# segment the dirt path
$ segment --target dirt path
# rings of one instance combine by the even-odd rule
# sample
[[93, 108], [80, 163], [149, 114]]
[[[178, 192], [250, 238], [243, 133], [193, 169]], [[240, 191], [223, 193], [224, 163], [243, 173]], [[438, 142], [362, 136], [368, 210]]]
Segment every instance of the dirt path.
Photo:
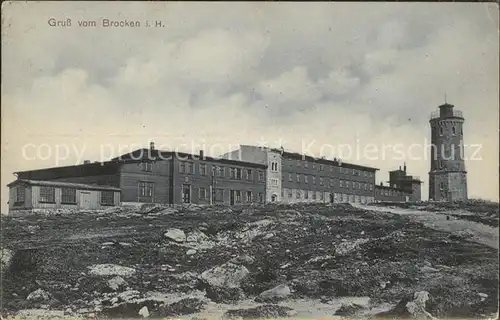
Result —
[[370, 206], [358, 204], [353, 204], [355, 207], [368, 210], [403, 215], [407, 215], [414, 221], [421, 223], [425, 226], [436, 230], [454, 233], [462, 233], [464, 232], [470, 235], [470, 240], [479, 243], [483, 244], [495, 249], [499, 250], [499, 235], [498, 228], [494, 228], [484, 224], [471, 221], [464, 220], [450, 216], [448, 221], [446, 214], [439, 214], [432, 212], [420, 210], [408, 209], [393, 207], [384, 207]]

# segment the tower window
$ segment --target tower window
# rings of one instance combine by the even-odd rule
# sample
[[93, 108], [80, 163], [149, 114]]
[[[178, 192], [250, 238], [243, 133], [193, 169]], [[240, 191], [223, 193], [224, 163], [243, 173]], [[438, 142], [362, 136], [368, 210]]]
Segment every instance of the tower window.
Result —
[[456, 128], [454, 127], [452, 127], [452, 134], [455, 135], [456, 133]]
[[441, 126], [439, 129], [440, 135], [443, 135], [443, 129]]

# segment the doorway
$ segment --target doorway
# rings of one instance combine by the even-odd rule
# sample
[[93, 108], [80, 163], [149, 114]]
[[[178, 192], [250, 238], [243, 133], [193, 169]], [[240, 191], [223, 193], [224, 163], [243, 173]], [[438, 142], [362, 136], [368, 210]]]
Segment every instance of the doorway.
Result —
[[330, 201], [330, 203], [334, 203], [334, 196], [331, 192], [329, 195]]
[[272, 203], [273, 202], [276, 202], [277, 200], [277, 195], [275, 194], [273, 194], [271, 198]]
[[182, 188], [182, 199], [183, 203], [190, 203], [191, 193], [191, 186], [186, 184], [184, 184]]
[[80, 191], [80, 208], [83, 209], [91, 209], [91, 193], [89, 192]]
[[235, 190], [230, 190], [230, 205], [234, 205], [235, 203]]

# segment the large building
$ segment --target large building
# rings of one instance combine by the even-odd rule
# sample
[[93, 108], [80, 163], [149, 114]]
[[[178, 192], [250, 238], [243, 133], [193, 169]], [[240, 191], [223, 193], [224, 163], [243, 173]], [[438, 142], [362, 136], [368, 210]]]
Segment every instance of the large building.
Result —
[[[80, 165], [16, 172], [17, 180], [8, 185], [13, 198], [9, 203], [9, 211], [37, 209], [38, 203], [35, 199], [43, 198], [45, 194], [55, 195], [45, 202], [44, 208], [67, 208], [66, 203], [59, 201], [57, 195], [70, 193], [75, 195], [71, 202], [74, 207], [80, 209], [91, 209], [97, 205], [106, 205], [105, 199], [99, 192], [90, 203], [83, 199], [80, 190], [89, 189], [97, 190], [96, 186], [106, 186], [111, 190], [120, 189], [119, 201], [114, 201], [113, 205], [141, 203], [176, 204], [184, 203], [207, 204], [224, 204], [231, 205], [243, 203], [265, 203], [266, 173], [267, 165], [207, 157], [201, 151], [199, 155], [156, 150], [152, 144], [150, 149], [140, 149], [103, 163], [85, 163]], [[14, 197], [18, 195], [30, 195], [30, 201], [23, 200], [22, 204]], [[47, 182], [40, 188], [42, 182]], [[65, 184], [71, 183], [79, 185]]]
[[370, 203], [378, 201], [420, 201], [420, 179], [406, 175], [406, 168], [390, 172], [390, 186], [375, 186], [376, 168], [348, 163], [335, 159], [316, 158], [279, 149], [243, 145], [238, 149], [216, 158], [204, 156], [203, 151], [196, 155], [155, 149], [153, 142], [149, 148], [136, 150], [105, 162], [89, 162], [79, 165], [16, 172], [17, 180], [9, 185], [11, 197], [9, 204], [10, 211], [44, 208], [57, 208], [100, 209], [110, 205], [153, 203], [164, 204], [180, 204], [184, 203], [233, 205], [247, 203], [266, 203], [270, 202], [285, 203], [308, 202], [335, 203]]
[[266, 187], [266, 200], [272, 202], [276, 201], [285, 203], [306, 202], [326, 202], [339, 203], [343, 202], [360, 203], [370, 203], [375, 201], [375, 194], [374, 189], [376, 168], [347, 163], [336, 159], [330, 160], [322, 158], [317, 158], [297, 153], [287, 152], [282, 149], [277, 149], [255, 146], [242, 145], [237, 149], [222, 156], [227, 159], [267, 164], [268, 185]]
[[429, 199], [437, 201], [454, 201], [467, 199], [467, 173], [465, 169], [465, 163], [463, 155], [464, 150], [463, 131], [463, 126], [464, 120], [462, 112], [454, 109], [453, 105], [446, 103], [438, 107], [439, 111], [432, 113], [430, 117], [431, 137], [431, 159], [429, 177]]

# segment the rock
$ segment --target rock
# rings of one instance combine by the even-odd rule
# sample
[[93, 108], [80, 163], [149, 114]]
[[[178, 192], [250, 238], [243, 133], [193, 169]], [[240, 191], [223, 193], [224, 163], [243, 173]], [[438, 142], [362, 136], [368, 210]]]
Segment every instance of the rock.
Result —
[[290, 288], [286, 285], [279, 285], [263, 292], [257, 297], [256, 301], [261, 302], [261, 301], [266, 302], [270, 302], [270, 301], [274, 302], [285, 299], [287, 297], [291, 294], [291, 292]]
[[196, 230], [187, 234], [186, 241], [189, 242], [193, 242], [198, 243], [202, 242], [209, 241], [209, 237], [202, 232], [197, 230]]
[[8, 269], [10, 265], [13, 255], [13, 254], [12, 250], [6, 248], [2, 248], [4, 249], [1, 249], [0, 262], [0, 268], [1, 272]]
[[352, 242], [345, 241], [339, 244], [335, 247], [335, 255], [342, 256], [346, 255], [354, 251], [361, 245], [365, 243], [369, 242], [369, 239], [358, 239]]
[[246, 309], [237, 309], [229, 310], [224, 314], [224, 318], [234, 319], [235, 318], [270, 318], [287, 317], [292, 315], [293, 309], [288, 307], [276, 305], [262, 305], [257, 307]]
[[482, 293], [478, 293], [478, 294], [481, 298], [481, 302], [485, 301], [488, 296], [488, 294]]
[[255, 262], [255, 258], [246, 254], [239, 256], [232, 259], [229, 261], [235, 264], [252, 264]]
[[249, 276], [250, 272], [246, 267], [229, 262], [205, 271], [201, 275], [200, 277], [202, 284], [206, 289], [208, 297], [216, 302], [231, 301], [240, 299], [244, 296], [241, 287], [241, 282]]
[[392, 310], [385, 312], [380, 313], [376, 315], [377, 317], [388, 318], [392, 317], [403, 318], [412, 317], [432, 319], [436, 319], [426, 309], [426, 303], [429, 299], [429, 293], [425, 291], [414, 292], [413, 296], [406, 297], [399, 302]]
[[342, 304], [342, 306], [338, 309], [336, 311], [334, 315], [338, 316], [351, 317], [355, 315], [358, 311], [363, 309], [363, 306], [362, 306], [355, 304]]
[[64, 319], [64, 311], [55, 310], [33, 309], [25, 309], [17, 312], [16, 319], [45, 319], [49, 320], [50, 319]]
[[28, 295], [27, 300], [32, 301], [38, 302], [47, 301], [51, 299], [51, 295], [47, 292], [40, 288], [32, 292]]
[[119, 276], [116, 276], [109, 280], [108, 281], [108, 285], [112, 290], [116, 291], [121, 288], [125, 287], [127, 284], [127, 283], [123, 278]]
[[181, 243], [186, 241], [186, 236], [184, 232], [184, 231], [181, 230], [176, 228], [172, 228], [168, 230], [167, 231], [164, 235], [167, 238], [176, 242]]
[[197, 313], [203, 310], [206, 303], [198, 298], [185, 298], [181, 300], [170, 304], [166, 306], [161, 307], [158, 312], [159, 316], [164, 317], [173, 317], [191, 314]]
[[144, 318], [150, 317], [149, 316], [149, 312], [147, 306], [142, 307], [139, 311], [138, 314]]
[[189, 249], [188, 251], [187, 249], [186, 255], [193, 255], [197, 253], [197, 251], [193, 249]]
[[439, 272], [439, 269], [433, 268], [429, 266], [426, 265], [419, 269], [423, 272], [426, 273], [430, 273]]
[[132, 275], [136, 273], [136, 270], [133, 268], [126, 267], [113, 264], [98, 264], [100, 265], [95, 265], [88, 267], [90, 269], [89, 273], [92, 275], [103, 276], [123, 276], [127, 277]]
[[241, 281], [245, 279], [249, 275], [249, 271], [246, 267], [234, 264], [230, 262], [219, 266], [215, 267], [206, 271], [201, 274], [201, 278], [205, 281], [211, 286], [231, 288], [239, 288]]

